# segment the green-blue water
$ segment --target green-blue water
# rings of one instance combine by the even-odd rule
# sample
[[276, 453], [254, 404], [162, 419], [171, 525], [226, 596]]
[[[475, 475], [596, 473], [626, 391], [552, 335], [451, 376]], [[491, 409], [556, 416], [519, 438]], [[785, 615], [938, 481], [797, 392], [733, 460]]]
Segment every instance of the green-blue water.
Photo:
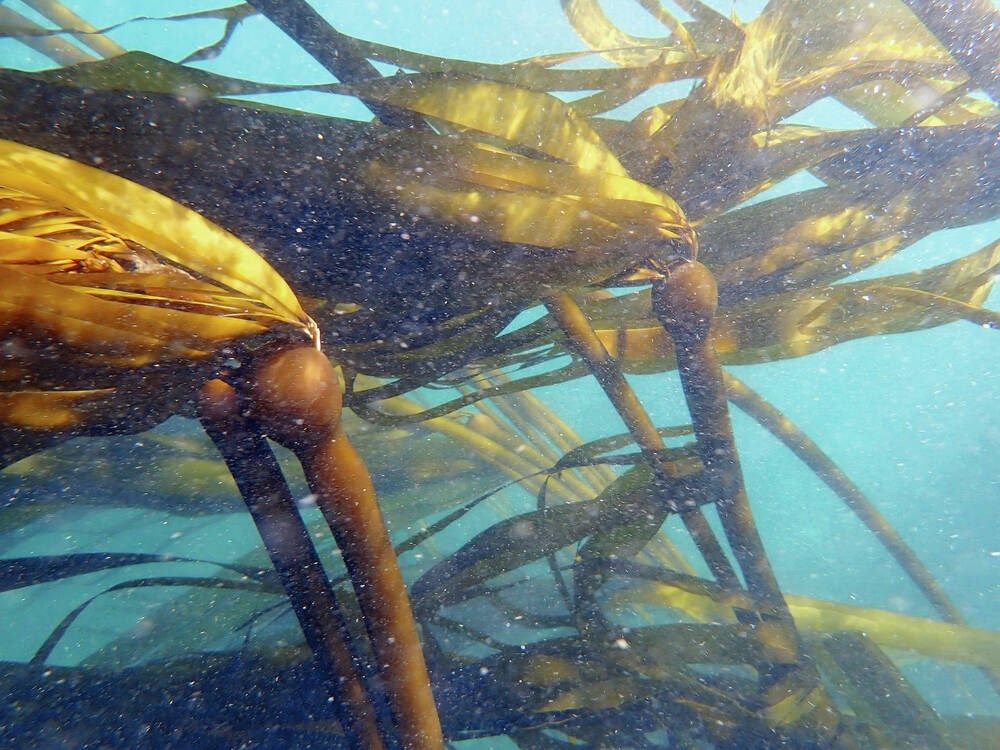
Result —
[[[962, 321], [929, 330], [859, 339], [795, 359], [732, 368], [733, 372], [775, 405], [825, 450], [894, 524], [976, 628], [999, 629], [1000, 489], [996, 458], [1000, 451], [1000, 338], [995, 331]], [[734, 412], [733, 421], [754, 514], [784, 591], [927, 617], [934, 613], [892, 559], [835, 495], [784, 446], [742, 413]], [[498, 62], [582, 47], [554, 0], [361, 2], [314, 2], [338, 29], [353, 36], [443, 56]], [[7, 557], [92, 551], [156, 552], [216, 561], [238, 561], [259, 548], [250, 518], [234, 505], [223, 515], [182, 515], [159, 510], [61, 506], [0, 525], [0, 555]], [[6, 622], [0, 661], [27, 661], [65, 614], [89, 597], [139, 575], [166, 575], [158, 565], [93, 574], [0, 594], [0, 622]], [[221, 56], [199, 66], [226, 75], [288, 83], [323, 83], [333, 78], [260, 16], [243, 23]], [[78, 665], [127, 632], [141, 640], [173, 594], [139, 589], [99, 598], [67, 633], [48, 661], [56, 665]], [[1000, 702], [976, 670], [917, 660], [903, 670], [940, 712], [1000, 714]], [[624, 426], [592, 378], [537, 390], [536, 394], [586, 441], [624, 431]], [[935, 233], [865, 273], [864, 277], [904, 272], [946, 262], [998, 239], [1000, 221]], [[218, 38], [220, 21], [184, 21], [184, 34], [167, 22], [135, 22], [108, 33], [121, 44], [175, 59]], [[674, 425], [689, 421], [675, 372], [630, 378], [656, 425]], [[438, 541], [442, 551], [452, 548], [501, 516], [535, 508], [533, 496], [509, 488]], [[355, 100], [333, 95], [301, 93], [253, 97], [273, 103], [334, 116], [367, 119], [367, 111]], [[109, 26], [140, 12], [138, 3], [82, 1], [68, 4], [97, 27]], [[794, 117], [792, 122], [854, 128], [858, 116], [829, 99]], [[609, 15], [631, 34], [660, 35], [652, 18], [629, 2], [605, 3]], [[29, 70], [46, 66], [45, 58], [22, 46], [0, 41], [0, 65]], [[402, 539], [426, 521], [389, 506], [386, 511], [395, 538]], [[232, 646], [236, 637], [194, 632], [186, 636], [191, 650]], [[174, 0], [168, 3], [141, 3], [143, 15], [204, 9], [202, 2]], [[279, 611], [279, 620], [255, 636], [296, 639], [294, 621]], [[765, 2], [715, 2], [720, 9], [750, 20]], [[168, 575], [208, 575], [215, 569], [199, 563], [172, 563]], [[89, 475], [68, 470], [61, 478], [67, 492], [85, 493]], [[18, 492], [29, 493], [28, 484], [3, 486], [8, 520], [14, 516]], [[427, 568], [431, 560], [411, 555], [402, 560], [408, 579]], [[663, 94], [662, 89], [621, 109], [620, 117], [630, 117]], [[776, 193], [810, 187], [812, 178], [804, 173], [775, 188]], [[197, 424], [175, 420], [159, 431], [195, 433]], [[674, 519], [669, 531], [686, 552], [692, 549]], [[485, 740], [468, 747], [505, 747], [499, 740]], [[997, 310], [1000, 294], [996, 290], [983, 306]], [[130, 438], [141, 456], [144, 436]], [[16, 1], [4, 5], [32, 14]], [[441, 393], [428, 393], [429, 403], [443, 398]], [[385, 460], [368, 454], [372, 465]]]

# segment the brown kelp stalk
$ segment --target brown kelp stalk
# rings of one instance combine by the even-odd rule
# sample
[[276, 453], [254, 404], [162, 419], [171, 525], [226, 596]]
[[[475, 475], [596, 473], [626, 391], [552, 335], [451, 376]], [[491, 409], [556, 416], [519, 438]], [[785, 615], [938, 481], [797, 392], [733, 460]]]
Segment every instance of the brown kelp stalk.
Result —
[[367, 696], [349, 645], [347, 629], [328, 579], [272, 451], [258, 428], [242, 415], [239, 397], [234, 389], [221, 380], [211, 380], [202, 389], [199, 401], [199, 414], [202, 424], [222, 455], [246, 503], [308, 643], [327, 680], [339, 719], [352, 748], [383, 748], [376, 723], [376, 711]]
[[377, 663], [377, 670], [384, 683], [396, 733], [405, 749], [428, 750], [443, 747], [443, 737], [417, 630], [402, 576], [377, 502], [370, 475], [341, 428], [342, 387], [334, 367], [322, 353], [307, 346], [275, 352], [256, 363], [246, 389], [250, 416], [259, 424], [264, 433], [294, 452], [301, 464], [311, 491], [338, 544], [358, 600]]
[[[576, 302], [567, 293], [559, 292], [545, 298], [545, 305], [564, 331], [571, 346], [586, 363], [624, 421], [629, 431], [654, 470], [669, 485], [675, 483], [674, 468], [667, 463], [660, 461], [658, 457], [665, 449], [665, 444], [638, 398], [599, 339]], [[738, 586], [738, 580], [728, 560], [696, 503], [679, 506], [680, 516], [713, 574], [720, 583], [727, 586]]]
[[[708, 337], [717, 304], [717, 288], [712, 273], [698, 261], [684, 261], [671, 268], [652, 288], [652, 310], [675, 343], [678, 371], [697, 439], [698, 450], [709, 482], [718, 486], [717, 512], [750, 592], [763, 604], [754, 630], [762, 646], [763, 663], [759, 665], [765, 712], [771, 725], [798, 724], [801, 717], [815, 723], [820, 733], [828, 735], [837, 732], [837, 713], [813, 666], [804, 662], [798, 635], [756, 527], [746, 492], [728, 412], [723, 374]], [[781, 705], [790, 700], [799, 704], [790, 711]]]

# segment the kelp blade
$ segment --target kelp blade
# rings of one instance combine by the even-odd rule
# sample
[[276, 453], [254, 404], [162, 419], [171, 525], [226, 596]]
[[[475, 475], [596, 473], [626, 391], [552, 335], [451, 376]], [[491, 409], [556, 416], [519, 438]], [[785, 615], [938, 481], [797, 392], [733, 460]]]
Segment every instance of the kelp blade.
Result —
[[[197, 370], [185, 372], [192, 364], [209, 362], [225, 345], [272, 336], [308, 341], [315, 328], [286, 283], [257, 253], [230, 234], [168, 198], [127, 180], [46, 152], [8, 141], [0, 141], [0, 330], [10, 353], [0, 364], [0, 423], [15, 431], [4, 451], [21, 456], [16, 431], [41, 434], [88, 429], [111, 423], [121, 430], [129, 412], [148, 397], [146, 412], [161, 419], [173, 397], [198, 386]], [[148, 426], [138, 411], [135, 420], [138, 427]]]

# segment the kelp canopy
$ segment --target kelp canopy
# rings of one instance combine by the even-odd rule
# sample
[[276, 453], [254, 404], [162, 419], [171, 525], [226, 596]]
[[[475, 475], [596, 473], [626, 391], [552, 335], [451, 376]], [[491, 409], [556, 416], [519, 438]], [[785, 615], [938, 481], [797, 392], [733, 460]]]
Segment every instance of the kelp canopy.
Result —
[[[405, 714], [404, 667], [382, 658], [397, 636], [388, 622], [406, 603], [375, 616], [364, 588], [381, 585], [374, 565], [358, 565], [346, 534], [376, 539], [375, 529], [315, 515], [315, 458], [255, 405], [270, 358], [318, 347], [338, 366], [348, 412], [341, 425], [369, 464], [404, 575], [446, 741], [538, 747], [983, 747], [997, 730], [1000, 641], [989, 593], [982, 538], [946, 557], [951, 531], [995, 525], [996, 481], [980, 467], [998, 441], [989, 410], [944, 439], [974, 456], [952, 468], [928, 458], [932, 493], [880, 474], [921, 434], [918, 415], [884, 416], [907, 383], [880, 386], [871, 376], [881, 358], [930, 366], [931, 409], [950, 410], [962, 367], [977, 362], [984, 408], [997, 405], [989, 362], [1000, 315], [988, 301], [1000, 258], [995, 222], [1000, 206], [1000, 16], [989, 2], [774, 0], [746, 21], [718, 3], [563, 0], [559, 28], [577, 46], [502, 63], [465, 60], [422, 52], [420, 27], [395, 46], [343, 34], [337, 9], [268, 0], [219, 8], [206, 3], [158, 20], [78, 4], [28, 0], [0, 6], [0, 197], [0, 438], [5, 616], [23, 633], [4, 654], [2, 736], [23, 747], [66, 737], [73, 745], [228, 746], [439, 746]], [[306, 489], [289, 454], [278, 455], [292, 488], [284, 520], [307, 525], [294, 555], [314, 578], [296, 578], [246, 488], [267, 470], [226, 447], [226, 434], [284, 442], [303, 465]], [[279, 69], [240, 74], [276, 40], [318, 65], [316, 82], [294, 83]], [[206, 417], [206, 381], [232, 385], [249, 406], [229, 423]], [[65, 543], [89, 523], [122, 525], [126, 536]], [[243, 520], [227, 465], [263, 536], [274, 570]], [[201, 527], [235, 538], [226, 550], [181, 539]], [[155, 550], [141, 535], [159, 523], [185, 530]], [[300, 612], [330, 605], [343, 615], [338, 625]], [[855, 358], [815, 360], [851, 340]], [[169, 416], [200, 417], [226, 463], [191, 422]], [[625, 26], [627, 8], [640, 12], [647, 31]], [[870, 552], [858, 519], [887, 554]], [[332, 103], [348, 101], [352, 117], [330, 115]], [[804, 415], [811, 437], [788, 417]]]

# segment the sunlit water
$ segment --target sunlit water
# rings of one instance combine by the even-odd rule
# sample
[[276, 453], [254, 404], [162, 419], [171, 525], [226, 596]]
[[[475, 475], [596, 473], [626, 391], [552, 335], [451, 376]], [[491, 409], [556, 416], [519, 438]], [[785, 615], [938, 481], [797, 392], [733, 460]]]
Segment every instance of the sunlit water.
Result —
[[[966, 321], [930, 330], [856, 340], [798, 359], [732, 368], [737, 375], [779, 408], [834, 459], [901, 532], [975, 627], [1000, 629], [998, 577], [1000, 485], [995, 460], [1000, 451], [1000, 336]], [[823, 483], [774, 438], [738, 411], [733, 419], [752, 505], [783, 590], [923, 616], [934, 616], [928, 605], [883, 549]], [[351, 35], [445, 56], [496, 62], [581, 47], [555, 3], [520, 0], [454, 3], [445, 0], [365, 1], [354, 3], [317, 3], [337, 28]], [[182, 516], [156, 510], [63, 508], [0, 530], [0, 548], [5, 557], [89, 551], [159, 552], [215, 561], [236, 561], [257, 550], [258, 539], [249, 518], [236, 507], [229, 514]], [[0, 619], [10, 627], [0, 644], [0, 660], [28, 660], [67, 611], [119, 581], [162, 572], [152, 566], [89, 575], [0, 595]], [[222, 56], [201, 66], [228, 75], [291, 83], [316, 83], [332, 80], [323, 69], [259, 17], [243, 24]], [[152, 613], [162, 612], [165, 593], [141, 591], [100, 598], [74, 626], [48, 660], [54, 664], [76, 665], [128, 631], [141, 635]], [[947, 669], [918, 661], [904, 669], [941, 712], [1000, 712], [1000, 703], [972, 669]], [[624, 431], [622, 423], [591, 378], [537, 391], [540, 397], [587, 440]], [[1000, 235], [1000, 221], [931, 235], [865, 275], [885, 275], [940, 264], [985, 245]], [[188, 23], [185, 35], [174, 34], [165, 22], [132, 23], [109, 34], [126, 46], [134, 45], [174, 59], [218, 37], [218, 21]], [[675, 373], [632, 378], [656, 424], [684, 424], [688, 419]], [[472, 515], [440, 542], [442, 549], [452, 548], [496, 517], [533, 508], [535, 499], [512, 488]], [[331, 95], [288, 94], [259, 97], [274, 103], [342, 117], [367, 118], [367, 113], [357, 101]], [[89, 21], [102, 28], [138, 11], [129, 4], [93, 1], [72, 4]], [[834, 127], [854, 127], [858, 116], [827, 100], [794, 120]], [[651, 18], [624, 1], [606, 4], [612, 17], [631, 33], [658, 34]], [[22, 69], [44, 66], [44, 59], [21, 46], [0, 45], [0, 62]], [[147, 14], [202, 9], [203, 2], [144, 3]], [[720, 8], [750, 19], [764, 2], [718, 3]], [[195, 563], [174, 563], [169, 575], [210, 574], [213, 568]], [[420, 522], [397, 515], [386, 511], [399, 539]], [[788, 191], [810, 187], [811, 176], [801, 175], [776, 189]], [[403, 558], [409, 576], [427, 567], [428, 560]], [[959, 674], [980, 698], [980, 705], [970, 707]], [[64, 478], [68, 492], [86, 492], [71, 473]], [[166, 431], [194, 431], [198, 426], [171, 421]], [[645, 106], [640, 100], [619, 113], [627, 118]], [[678, 544], [688, 547], [677, 523], [669, 521]], [[1000, 296], [996, 290], [984, 305], [996, 309]], [[282, 633], [295, 631], [286, 612]], [[142, 436], [134, 438], [136, 451], [142, 451]], [[218, 645], [191, 640], [196, 648]]]

